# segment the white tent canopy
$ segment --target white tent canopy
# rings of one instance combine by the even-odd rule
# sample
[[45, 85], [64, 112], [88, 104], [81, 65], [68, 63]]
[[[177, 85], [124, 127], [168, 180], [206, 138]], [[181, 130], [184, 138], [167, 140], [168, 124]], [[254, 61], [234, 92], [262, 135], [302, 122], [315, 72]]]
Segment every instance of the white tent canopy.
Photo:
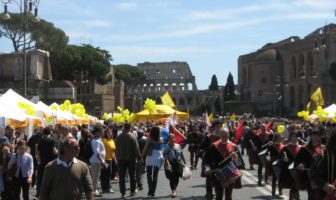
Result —
[[36, 105], [37, 108], [45, 113], [49, 115], [53, 115], [51, 116], [55, 115], [55, 111], [54, 111], [47, 105], [41, 101], [39, 101]]
[[[330, 119], [334, 117], [336, 112], [336, 104], [333, 104], [323, 109], [325, 112], [329, 113], [328, 117], [326, 118]], [[312, 113], [309, 117], [313, 119], [317, 119], [318, 117], [317, 115], [313, 114]]]
[[[18, 107], [18, 103], [20, 102], [28, 104], [34, 106], [34, 108], [36, 107], [35, 104], [26, 99], [14, 91], [10, 89], [7, 92], [0, 97], [0, 103], [10, 110], [9, 112], [14, 115], [15, 114], [16, 114], [20, 115], [26, 119], [41, 119], [40, 117], [32, 116], [26, 114], [24, 110], [23, 110]], [[17, 120], [20, 121], [25, 121], [23, 120]], [[15, 118], [10, 118], [12, 119], [14, 119]], [[11, 117], [7, 117], [9, 118]]]
[[0, 116], [11, 119], [19, 121], [24, 121], [27, 117], [28, 116], [24, 113], [20, 113], [13, 110], [9, 108], [4, 104], [0, 102]]
[[[23, 97], [11, 89], [10, 88], [7, 92], [0, 97], [0, 102], [7, 106], [10, 109], [14, 111], [19, 111], [20, 113], [24, 113], [25, 111], [19, 108], [18, 105], [20, 103], [29, 104], [27, 105], [33, 106], [35, 110], [36, 116], [42, 118], [43, 116], [43, 111], [38, 108], [34, 103]], [[37, 118], [35, 117], [28, 117], [31, 118]]]

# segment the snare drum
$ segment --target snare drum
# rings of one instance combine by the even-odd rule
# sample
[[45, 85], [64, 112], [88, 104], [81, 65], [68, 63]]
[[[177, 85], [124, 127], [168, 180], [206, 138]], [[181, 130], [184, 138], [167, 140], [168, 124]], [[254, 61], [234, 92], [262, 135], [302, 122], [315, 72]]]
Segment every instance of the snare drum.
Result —
[[281, 167], [280, 162], [281, 164], [280, 160], [275, 160], [272, 164], [273, 171], [276, 177], [279, 178], [280, 176], [281, 171]]
[[294, 167], [294, 162], [292, 162], [288, 167], [288, 169], [293, 179], [294, 178], [295, 180], [296, 176], [296, 169]]
[[226, 166], [216, 173], [215, 172], [215, 176], [219, 182], [220, 182], [223, 187], [226, 187], [234, 183], [241, 175], [240, 171], [238, 169], [232, 161], [230, 162], [229, 162], [227, 166]]
[[262, 164], [264, 164], [267, 160], [266, 161], [267, 155], [267, 153], [268, 149], [266, 149], [258, 153], [258, 156]]

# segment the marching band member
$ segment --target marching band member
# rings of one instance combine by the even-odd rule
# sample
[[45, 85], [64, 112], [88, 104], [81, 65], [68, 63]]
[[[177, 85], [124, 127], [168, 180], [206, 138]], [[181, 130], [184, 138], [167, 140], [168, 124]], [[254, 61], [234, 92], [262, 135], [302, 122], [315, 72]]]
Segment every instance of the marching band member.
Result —
[[[221, 138], [220, 137], [218, 134], [219, 131], [221, 127], [221, 122], [218, 120], [214, 120], [212, 123], [211, 128], [210, 126], [211, 131], [203, 140], [199, 148], [200, 157], [203, 158], [206, 153], [208, 150], [212, 143], [217, 141]], [[202, 168], [201, 175], [202, 177], [206, 177], [206, 199], [210, 199], [211, 200], [213, 195], [212, 192], [213, 185], [212, 182], [213, 177], [209, 176], [206, 176], [204, 172], [205, 168], [204, 167], [204, 159], [202, 162]]]
[[327, 144], [326, 149], [319, 154], [313, 158], [310, 174], [312, 188], [314, 192], [313, 200], [332, 199], [336, 199], [336, 129], [334, 129], [331, 134], [328, 140]]
[[[264, 150], [267, 147], [270, 140], [270, 134], [266, 132], [266, 128], [264, 124], [262, 124], [259, 132], [257, 132], [257, 134], [253, 142], [256, 148], [255, 150], [257, 154]], [[262, 178], [262, 170], [264, 165], [263, 160], [260, 160], [259, 156], [258, 159], [258, 185], [261, 186]], [[265, 182], [267, 183], [267, 181], [265, 178]]]
[[257, 148], [253, 142], [253, 141], [256, 137], [256, 130], [253, 130], [249, 129], [246, 135], [245, 144], [245, 145], [247, 152], [250, 168], [250, 170], [254, 170], [254, 164], [258, 164], [259, 162], [259, 161], [256, 150], [257, 150]]
[[308, 171], [310, 168], [313, 156], [314, 156], [318, 155], [321, 151], [321, 145], [320, 141], [319, 132], [317, 131], [312, 131], [311, 134], [311, 139], [310, 141], [305, 147], [301, 148], [296, 157], [294, 162], [294, 166], [296, 170], [295, 182], [296, 182], [298, 190], [299, 189], [307, 189], [308, 196], [308, 200], [314, 200], [311, 185], [309, 180]]
[[[277, 134], [275, 134], [273, 138], [273, 142], [268, 146], [268, 150], [270, 157], [270, 161], [269, 163], [271, 164], [276, 161], [279, 157], [280, 153], [284, 147], [284, 146], [282, 143], [282, 139], [281, 135]], [[272, 196], [275, 197], [276, 193], [276, 189], [278, 178], [276, 173], [280, 173], [275, 171], [274, 169], [271, 169], [272, 175]], [[282, 188], [279, 187], [279, 196], [280, 198], [283, 194], [282, 193]]]
[[[233, 161], [236, 165], [238, 161], [237, 151], [239, 153], [237, 146], [233, 142], [229, 141], [229, 130], [226, 128], [221, 128], [219, 132], [220, 140], [215, 142], [211, 145], [209, 149], [206, 153], [204, 157], [204, 163], [206, 167], [205, 173], [212, 177], [215, 177], [215, 173], [220, 169], [228, 165], [230, 161]], [[217, 178], [213, 178], [214, 183], [215, 187], [216, 196], [216, 200], [223, 200], [224, 190], [225, 188], [225, 200], [232, 200], [232, 192], [233, 188], [241, 188], [241, 184], [240, 180], [234, 183], [229, 185], [224, 188], [221, 183]]]
[[291, 173], [288, 168], [294, 161], [295, 158], [302, 146], [298, 144], [298, 133], [295, 131], [291, 131], [289, 137], [289, 142], [282, 150], [280, 154], [281, 157], [282, 155], [283, 160], [283, 164], [281, 169], [279, 181], [279, 187], [282, 188], [288, 188], [290, 189], [289, 198], [291, 200], [296, 199], [294, 200], [298, 200], [300, 199], [299, 194], [299, 192], [294, 182], [294, 179]]

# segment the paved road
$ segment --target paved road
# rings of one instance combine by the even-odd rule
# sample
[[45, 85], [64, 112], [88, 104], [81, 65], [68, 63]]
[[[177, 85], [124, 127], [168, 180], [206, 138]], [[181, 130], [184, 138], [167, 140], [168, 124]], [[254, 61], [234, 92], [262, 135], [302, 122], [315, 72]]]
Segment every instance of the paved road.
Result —
[[[243, 176], [242, 180], [243, 188], [238, 190], [233, 190], [233, 200], [246, 200], [250, 199], [257, 200], [264, 200], [273, 199], [271, 195], [271, 185], [261, 186], [257, 186], [257, 171], [244, 170], [242, 172]], [[193, 175], [192, 179], [184, 181], [181, 178], [177, 191], [177, 195], [176, 199], [187, 200], [199, 200], [204, 199], [205, 191], [205, 179], [200, 177], [200, 169], [192, 171]], [[171, 199], [171, 193], [169, 183], [164, 174], [163, 167], [159, 173], [158, 184], [155, 199]], [[95, 199], [105, 200], [109, 199], [113, 200], [120, 199], [121, 196], [119, 191], [119, 187], [117, 182], [113, 181], [113, 190], [116, 192], [112, 194], [106, 194], [101, 198], [97, 198]], [[138, 192], [136, 196], [132, 197], [128, 196], [127, 199], [146, 199], [148, 190], [147, 191], [146, 173], [144, 176], [144, 190]], [[307, 199], [306, 191], [300, 191], [300, 199]], [[189, 154], [185, 147], [184, 153], [186, 157], [188, 164], [189, 160]], [[289, 190], [284, 190], [285, 199], [288, 199]], [[248, 157], [244, 156], [245, 163], [247, 163], [247, 158]], [[130, 193], [128, 189], [126, 194], [129, 195]], [[127, 183], [127, 189], [129, 188], [129, 183]], [[31, 194], [35, 193], [31, 190]], [[269, 179], [271, 182], [271, 177]]]

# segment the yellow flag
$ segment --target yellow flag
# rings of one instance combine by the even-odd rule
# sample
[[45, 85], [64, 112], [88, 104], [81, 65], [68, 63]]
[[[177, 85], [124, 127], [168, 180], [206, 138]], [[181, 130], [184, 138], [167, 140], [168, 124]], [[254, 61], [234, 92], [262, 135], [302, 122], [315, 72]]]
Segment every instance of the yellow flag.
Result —
[[175, 104], [170, 96], [168, 92], [166, 92], [162, 97], [161, 95], [162, 104], [165, 105], [172, 107], [175, 107]]
[[232, 121], [235, 121], [236, 120], [236, 116], [234, 112], [230, 117], [229, 119]]
[[210, 122], [212, 122], [214, 119], [214, 114], [212, 113], [210, 113], [209, 117], [208, 117]]
[[320, 87], [319, 86], [313, 94], [312, 93], [311, 100], [313, 100], [316, 104], [318, 106], [322, 106], [324, 105], [324, 101], [322, 91]]
[[309, 101], [306, 107], [306, 112], [307, 110], [309, 114], [311, 107], [311, 102]]

